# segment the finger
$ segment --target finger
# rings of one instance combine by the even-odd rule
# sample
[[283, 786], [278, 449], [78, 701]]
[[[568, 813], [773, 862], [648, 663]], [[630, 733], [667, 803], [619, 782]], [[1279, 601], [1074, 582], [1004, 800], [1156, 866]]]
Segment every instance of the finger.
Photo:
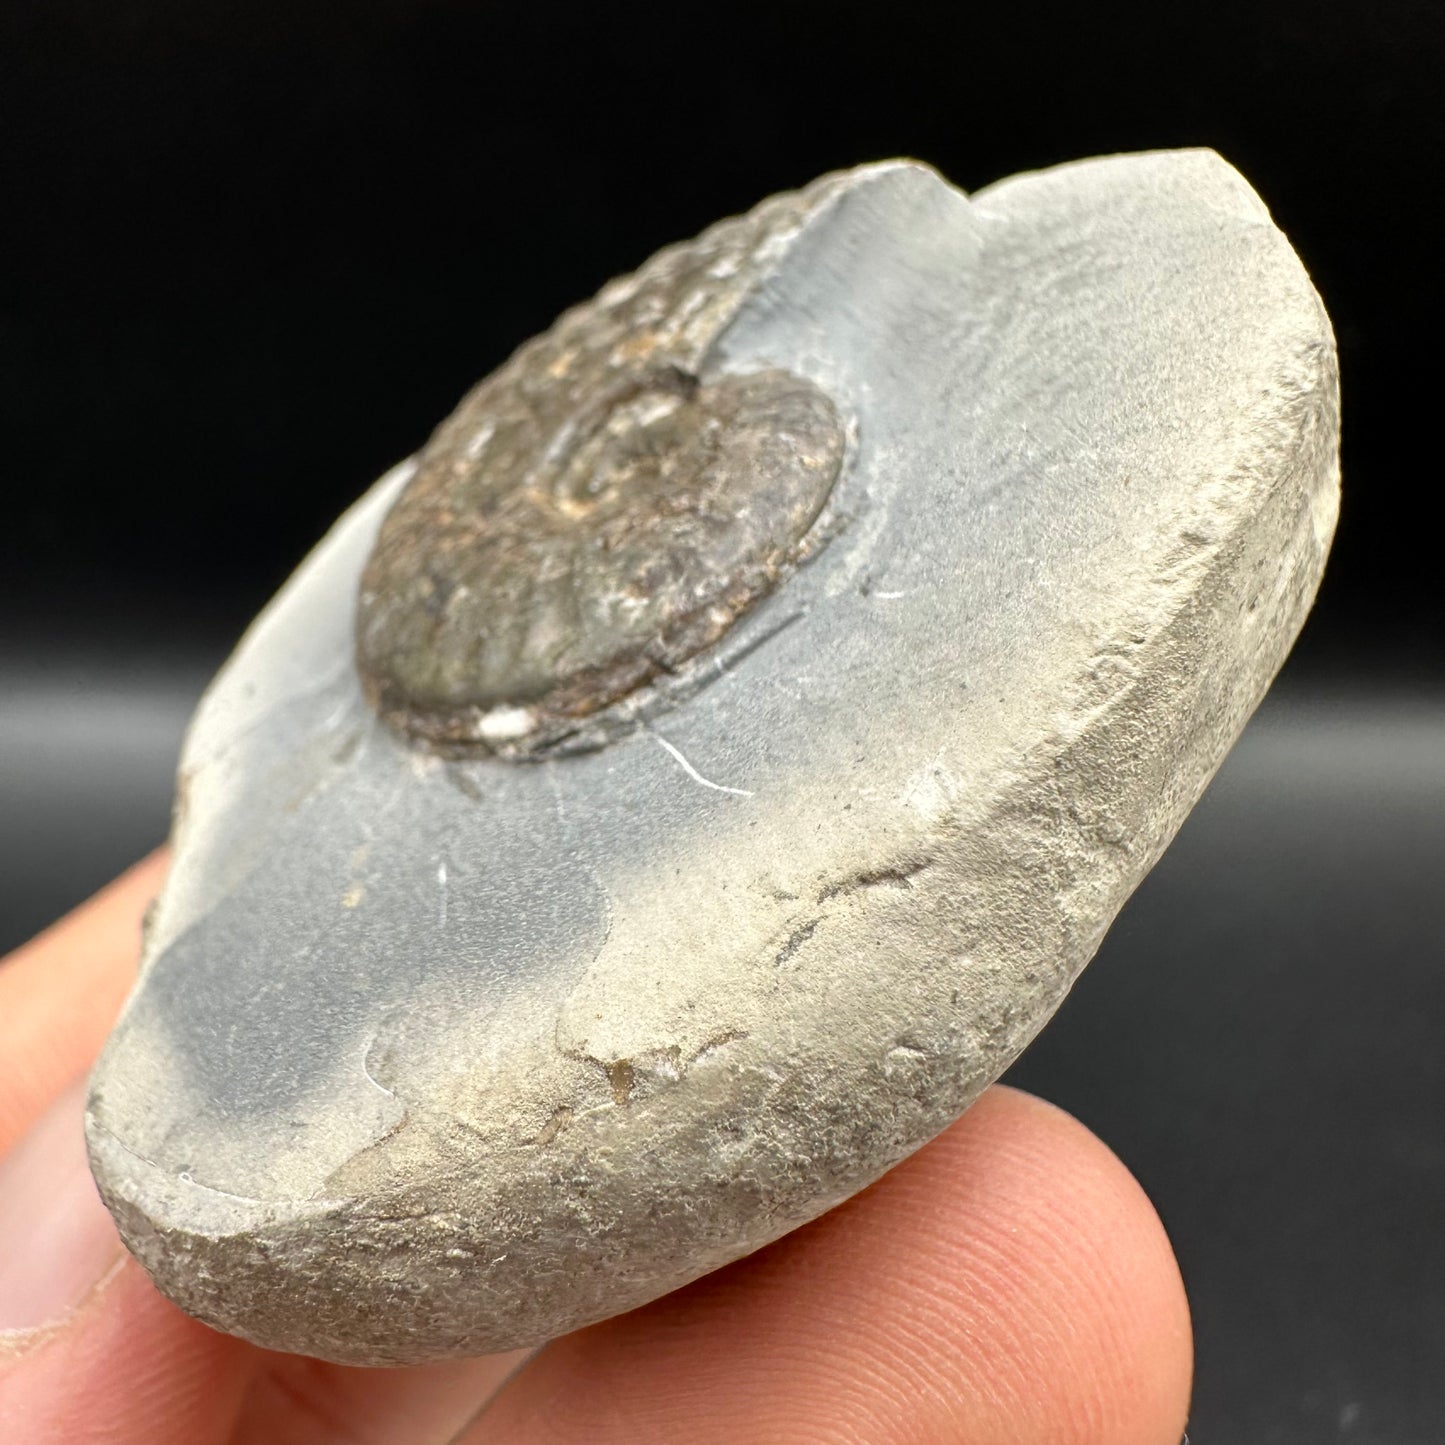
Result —
[[233, 1439], [275, 1445], [371, 1440], [422, 1445], [451, 1439], [526, 1353], [411, 1370], [359, 1370], [254, 1350], [188, 1319], [156, 1293], [125, 1252], [89, 1177], [82, 1141], [83, 1072], [93, 1059], [133, 979], [142, 913], [163, 879], [165, 859], [157, 853], [0, 965], [0, 1149], [20, 1137], [0, 1166], [0, 1440], [99, 1440], [154, 1445]]
[[81, 907], [0, 962], [0, 1156], [26, 1132], [67, 1085], [93, 1062], [133, 980], [139, 952], [140, 923], [144, 910], [161, 885], [167, 860], [160, 850], [133, 867]]
[[861, 1195], [777, 1244], [646, 1308], [556, 1342], [514, 1377], [464, 1439], [470, 1445], [539, 1445], [673, 1442], [795, 1441], [855, 1445], [1036, 1445], [1177, 1445], [1184, 1428], [1191, 1373], [1190, 1321], [1178, 1270], [1158, 1217], [1128, 1171], [1086, 1128], [1050, 1105], [1006, 1088], [994, 1088], [954, 1127]]
[[219, 1445], [230, 1440], [240, 1396], [251, 1369], [245, 1346], [184, 1316], [157, 1293], [134, 1261], [125, 1261], [57, 1334], [8, 1363], [0, 1353], [0, 1439], [22, 1441], [30, 1445], [65, 1445], [103, 1441], [107, 1445]]
[[529, 1356], [526, 1350], [471, 1360], [402, 1369], [368, 1369], [336, 1365], [300, 1357], [268, 1354], [246, 1393], [233, 1445], [366, 1445], [449, 1445], [506, 1378]]
[[187, 1318], [157, 1294], [137, 1264], [128, 1259], [90, 1177], [83, 1143], [84, 1082], [76, 1081], [0, 1164], [0, 1440], [38, 1444], [106, 1441], [110, 1445], [203, 1445], [228, 1439], [249, 1367], [247, 1348]]
[[83, 1076], [113, 1021], [135, 972], [142, 913], [162, 881], [166, 861], [159, 852], [134, 867], [100, 894], [0, 964], [0, 1342], [0, 1437], [42, 1445], [101, 1440], [117, 1445], [202, 1445], [227, 1440], [250, 1367], [245, 1347], [187, 1318], [160, 1296], [125, 1252], [88, 1174], [81, 1123], [85, 1090]]

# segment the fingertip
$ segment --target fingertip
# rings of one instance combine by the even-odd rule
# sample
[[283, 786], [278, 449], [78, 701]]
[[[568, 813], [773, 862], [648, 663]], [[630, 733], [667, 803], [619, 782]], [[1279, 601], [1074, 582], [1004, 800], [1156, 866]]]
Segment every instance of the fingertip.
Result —
[[487, 1441], [672, 1441], [684, 1428], [690, 1441], [828, 1441], [838, 1445], [968, 1441], [970, 1445], [1176, 1445], [1185, 1426], [1191, 1370], [1189, 1315], [1176, 1263], [1159, 1218], [1137, 1182], [1098, 1138], [1064, 1112], [1013, 1089], [994, 1088], [957, 1124], [860, 1195], [777, 1244], [646, 1308], [555, 1343], [504, 1388], [484, 1420]]
[[7, 1358], [0, 1355], [0, 1439], [26, 1441], [28, 1445], [71, 1445], [78, 1441], [105, 1441], [112, 1445], [220, 1445], [229, 1438], [254, 1361], [243, 1342], [217, 1333], [185, 1315], [159, 1295], [134, 1260], [124, 1259], [61, 1327], [43, 1332], [30, 1346]]
[[[943, 1136], [938, 1154], [921, 1156], [919, 1188], [943, 1190], [949, 1179], [965, 1180], [969, 1198], [958, 1222], [967, 1232], [974, 1263], [938, 1241], [938, 1263], [950, 1279], [960, 1315], [969, 1311], [991, 1340], [987, 1356], [1013, 1388], [1002, 1417], [1024, 1418], [1030, 1402], [1037, 1407], [1036, 1435], [1019, 1437], [1068, 1445], [1176, 1445], [1184, 1434], [1192, 1382], [1193, 1346], [1187, 1297], [1172, 1247], [1154, 1205], [1120, 1159], [1082, 1123], [1054, 1104], [1000, 1085], [989, 1091], [963, 1123]], [[999, 1266], [991, 1272], [975, 1262], [992, 1251]], [[998, 1429], [999, 1441], [1011, 1438], [1006, 1428]]]

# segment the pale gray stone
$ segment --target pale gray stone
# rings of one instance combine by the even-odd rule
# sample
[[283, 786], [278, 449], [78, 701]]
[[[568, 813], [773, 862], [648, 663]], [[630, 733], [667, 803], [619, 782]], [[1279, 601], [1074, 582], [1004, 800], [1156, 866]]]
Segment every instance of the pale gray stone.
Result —
[[382, 519], [412, 472], [404, 463], [345, 515], [249, 632], [200, 705], [181, 761], [173, 873], [148, 925], [142, 979], [95, 1073], [86, 1125], [96, 1177], [129, 1245], [168, 1296], [201, 1319], [267, 1346], [357, 1363], [411, 1363], [528, 1344], [640, 1304], [779, 1236], [858, 1190], [955, 1119], [1041, 1027], [1199, 795], [1278, 668], [1313, 599], [1336, 516], [1337, 399], [1331, 328], [1302, 267], [1248, 185], [1212, 152], [1097, 159], [1006, 180], [969, 198], [913, 162], [870, 166], [823, 181], [784, 204], [788, 219], [710, 280], [691, 362], [704, 382], [770, 371], [801, 379], [835, 408], [847, 446], [813, 539], [723, 633], [617, 702], [590, 750], [503, 756], [428, 750], [371, 710], [353, 657], [359, 579]]

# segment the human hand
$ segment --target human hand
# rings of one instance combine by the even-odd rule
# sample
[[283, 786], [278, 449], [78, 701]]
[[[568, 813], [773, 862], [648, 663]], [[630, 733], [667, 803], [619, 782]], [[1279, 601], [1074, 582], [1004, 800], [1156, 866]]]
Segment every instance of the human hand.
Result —
[[157, 853], [0, 965], [0, 1440], [23, 1445], [550, 1445], [666, 1442], [849, 1445], [1178, 1445], [1188, 1404], [1192, 1342], [1182, 1283], [1161, 1223], [1137, 1183], [1096, 1137], [1053, 1106], [1003, 1086], [990, 1090], [962, 1120], [859, 1196], [762, 1251], [644, 1308], [558, 1340], [542, 1350], [410, 1369], [359, 1369], [261, 1350], [191, 1320], [158, 1294], [123, 1248], [87, 1174], [81, 1130], [84, 1077], [133, 979], [140, 915], [162, 880], [165, 859]]

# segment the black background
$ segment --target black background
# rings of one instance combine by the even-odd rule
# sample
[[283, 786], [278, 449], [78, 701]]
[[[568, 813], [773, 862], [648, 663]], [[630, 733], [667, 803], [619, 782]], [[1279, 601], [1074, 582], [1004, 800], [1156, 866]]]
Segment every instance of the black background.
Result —
[[1253, 181], [1310, 268], [1337, 322], [1345, 387], [1347, 507], [1331, 575], [1306, 645], [1418, 667], [1445, 648], [1445, 603], [1431, 530], [1420, 524], [1421, 447], [1434, 428], [1441, 285], [1436, 220], [1441, 164], [1442, 9], [1438, 0], [1173, 6], [920, 4], [508, 5], [411, 0], [53, 3], [8, 8], [0, 24], [4, 311], [0, 331], [9, 477], [0, 556], [6, 638], [32, 645], [36, 623], [129, 641], [143, 624], [159, 639], [231, 637], [361, 486], [418, 444], [467, 387], [561, 309], [664, 244], [827, 169], [904, 152], [924, 158], [970, 189], [1017, 170], [1114, 150], [1206, 144], [1216, 147]]
[[1300, 252], [1336, 320], [1345, 396], [1344, 515], [1319, 604], [1274, 703], [1017, 1077], [1075, 1110], [1116, 1146], [1152, 1191], [1178, 1244], [1196, 1309], [1200, 1362], [1194, 1441], [1445, 1440], [1445, 1170], [1440, 882], [1445, 866], [1445, 598], [1429, 511], [1438, 482], [1439, 207], [1445, 19], [1430, 0], [1127, 6], [921, 4], [510, 5], [354, 0], [50, 2], [0, 12], [0, 404], [6, 472], [0, 521], [0, 944], [15, 942], [161, 835], [178, 726], [201, 679], [343, 505], [423, 438], [469, 385], [555, 314], [662, 245], [827, 169], [900, 153], [927, 159], [968, 189], [1017, 170], [1114, 150], [1210, 144], [1245, 171]]

